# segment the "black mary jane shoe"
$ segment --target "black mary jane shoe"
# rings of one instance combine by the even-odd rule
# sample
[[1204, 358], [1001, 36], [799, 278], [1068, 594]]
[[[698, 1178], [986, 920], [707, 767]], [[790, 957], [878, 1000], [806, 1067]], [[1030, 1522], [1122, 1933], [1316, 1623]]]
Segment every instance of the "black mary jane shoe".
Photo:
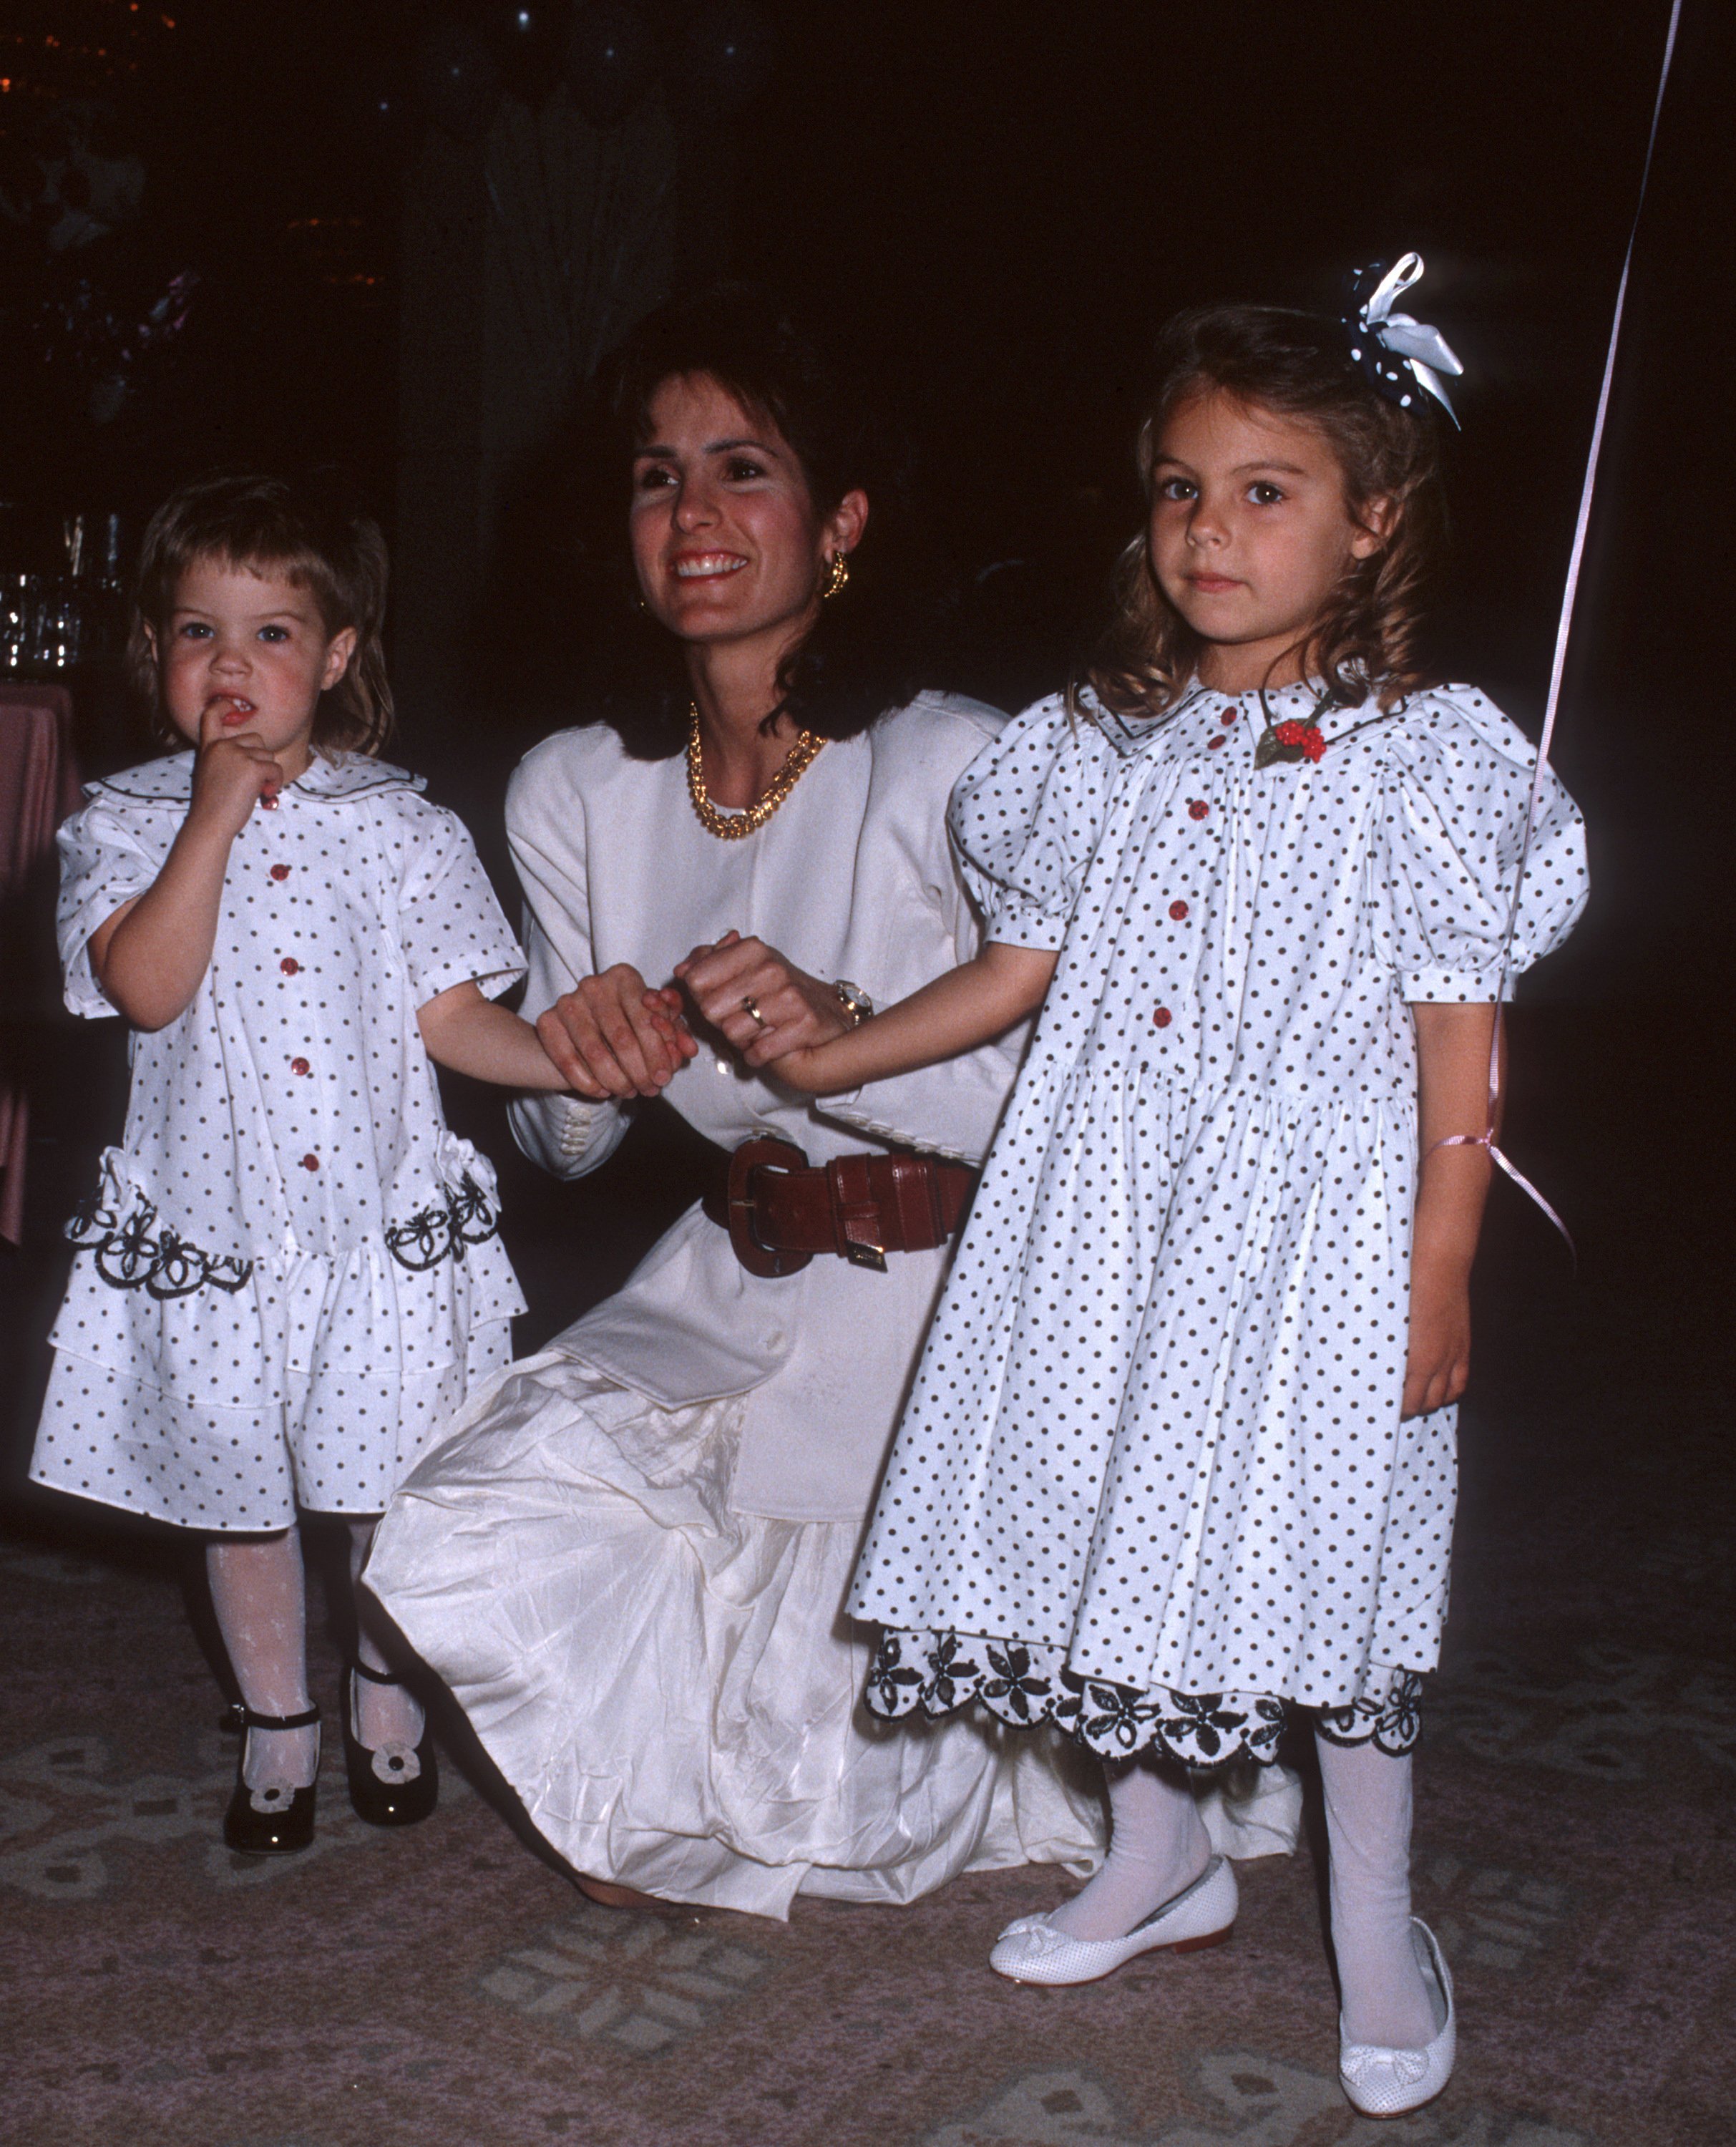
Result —
[[[355, 1694], [353, 1683], [346, 1694], [343, 1723], [349, 1791], [353, 1810], [365, 1822], [381, 1827], [405, 1826], [420, 1822], [433, 1814], [438, 1800], [438, 1774], [432, 1737], [426, 1725], [415, 1754], [420, 1771], [414, 1777], [383, 1778], [374, 1767], [374, 1753], [359, 1742], [353, 1728]], [[404, 1680], [354, 1660], [349, 1664], [352, 1674], [378, 1685], [401, 1685]], [[394, 1758], [386, 1764], [400, 1769], [405, 1763]]]
[[257, 1809], [243, 1778], [247, 1729], [284, 1730], [316, 1725], [321, 1718], [317, 1706], [288, 1717], [261, 1714], [236, 1702], [230, 1709], [230, 1721], [243, 1734], [241, 1752], [238, 1758], [236, 1785], [223, 1824], [224, 1840], [230, 1849], [246, 1854], [284, 1854], [303, 1851], [311, 1845], [314, 1835], [317, 1782], [291, 1789], [287, 1801], [268, 1810]]

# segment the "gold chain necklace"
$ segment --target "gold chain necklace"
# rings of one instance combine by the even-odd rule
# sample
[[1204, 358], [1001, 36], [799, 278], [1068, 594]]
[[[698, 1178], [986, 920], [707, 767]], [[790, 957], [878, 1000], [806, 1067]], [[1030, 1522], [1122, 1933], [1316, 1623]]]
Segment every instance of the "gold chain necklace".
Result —
[[688, 790], [697, 818], [710, 834], [723, 840], [739, 840], [753, 833], [774, 814], [827, 741], [806, 729], [801, 731], [766, 791], [743, 812], [725, 813], [714, 804], [708, 795], [703, 774], [700, 720], [696, 703], [690, 705], [690, 728], [686, 756]]

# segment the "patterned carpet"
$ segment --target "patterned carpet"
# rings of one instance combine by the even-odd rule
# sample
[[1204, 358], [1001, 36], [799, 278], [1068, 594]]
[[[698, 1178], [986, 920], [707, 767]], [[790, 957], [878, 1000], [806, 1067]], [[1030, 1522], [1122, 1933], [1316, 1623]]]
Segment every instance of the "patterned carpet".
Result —
[[[983, 1955], [1003, 1921], [1053, 1900], [1057, 1879], [1040, 1869], [969, 1879], [903, 1912], [801, 1902], [787, 1927], [729, 1914], [638, 1916], [591, 1907], [518, 1837], [456, 1734], [442, 1809], [425, 1827], [385, 1835], [351, 1816], [333, 1751], [315, 1851], [278, 1864], [233, 1859], [218, 1837], [234, 1764], [184, 1550], [162, 1534], [111, 1525], [13, 1491], [0, 1534], [0, 2139], [15, 2147], [486, 2147], [570, 2140], [599, 2147], [1725, 2147], [1736, 2135], [1735, 1577], [1719, 1188], [1685, 1162], [1682, 1126], [1642, 1157], [1594, 1134], [1616, 1068], [1587, 1048], [1588, 1015], [1539, 1023], [1528, 1047], [1550, 1112], [1520, 1110], [1515, 1144], [1572, 1209], [1583, 1257], [1578, 1286], [1540, 1224], [1504, 1199], [1483, 1276], [1478, 1399], [1464, 1429], [1465, 1491], [1449, 1665], [1434, 1688], [1418, 1771], [1418, 1904], [1445, 1944], [1460, 1985], [1462, 2064], [1448, 2094], [1425, 2114], [1378, 2127], [1353, 2116], [1334, 2081], [1333, 2006], [1311, 1853], [1243, 1867], [1243, 1914], [1233, 1944], [1196, 1957], [1138, 1962], [1100, 1987], [1023, 1992], [990, 1976]], [[572, 1302], [573, 1243], [611, 1244], [655, 1227], [627, 1169], [558, 1199], [523, 1185], [518, 1253], [540, 1309]], [[12, 1317], [3, 1388], [27, 1416], [53, 1264], [39, 1249], [2, 1276]], [[316, 1696], [333, 1707], [338, 1654], [321, 1635]]]

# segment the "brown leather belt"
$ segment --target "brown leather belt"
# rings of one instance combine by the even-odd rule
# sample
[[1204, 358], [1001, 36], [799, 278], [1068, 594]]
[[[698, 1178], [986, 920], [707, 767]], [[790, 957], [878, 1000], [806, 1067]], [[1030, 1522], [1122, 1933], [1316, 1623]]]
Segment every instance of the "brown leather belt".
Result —
[[730, 1157], [724, 1198], [707, 1197], [706, 1212], [727, 1228], [737, 1257], [748, 1273], [766, 1277], [788, 1275], [806, 1266], [817, 1252], [837, 1254], [855, 1264], [885, 1272], [888, 1252], [931, 1250], [956, 1232], [977, 1182], [975, 1170], [930, 1155], [905, 1153], [852, 1154], [812, 1168], [800, 1148], [778, 1139], [765, 1136], [746, 1142]]

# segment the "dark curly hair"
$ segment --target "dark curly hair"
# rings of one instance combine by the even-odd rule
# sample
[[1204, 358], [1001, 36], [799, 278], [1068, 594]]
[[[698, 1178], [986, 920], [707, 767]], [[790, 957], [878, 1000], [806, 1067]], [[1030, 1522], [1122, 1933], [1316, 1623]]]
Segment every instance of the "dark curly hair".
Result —
[[[1388, 518], [1379, 550], [1352, 563], [1299, 653], [1304, 675], [1321, 679], [1343, 705], [1359, 706], [1372, 692], [1383, 710], [1435, 679], [1419, 654], [1423, 594], [1443, 548], [1445, 529], [1438, 426], [1432, 408], [1403, 409], [1376, 393], [1351, 365], [1343, 328], [1323, 317], [1273, 307], [1240, 305], [1189, 309], [1169, 322], [1158, 343], [1158, 383], [1147, 403], [1136, 449], [1138, 475], [1149, 500], [1153, 458], [1165, 422], [1179, 403], [1211, 389], [1317, 427], [1339, 461], [1351, 514], [1359, 518], [1376, 499], [1388, 502]], [[1073, 682], [1073, 693], [1088, 684], [1107, 706], [1124, 715], [1161, 713], [1188, 690], [1204, 643], [1165, 597], [1152, 571], [1144, 531], [1125, 547], [1115, 569], [1113, 618]]]
[[154, 514], [143, 533], [127, 658], [129, 679], [153, 708], [154, 729], [164, 743], [183, 743], [161, 710], [153, 636], [161, 644], [183, 574], [198, 561], [217, 560], [236, 568], [281, 574], [313, 595], [328, 637], [347, 628], [355, 631], [355, 650], [341, 679], [321, 695], [310, 742], [324, 753], [378, 753], [391, 733], [394, 713], [382, 639], [388, 578], [385, 539], [373, 520], [275, 476], [249, 473], [212, 476], [181, 486]]
[[648, 437], [651, 403], [670, 378], [710, 378], [755, 418], [769, 423], [795, 452], [818, 513], [826, 515], [853, 489], [865, 493], [873, 510], [863, 541], [850, 554], [848, 588], [820, 608], [811, 628], [781, 663], [768, 728], [780, 715], [828, 740], [851, 738], [913, 698], [923, 682], [923, 617], [900, 567], [904, 471], [876, 397], [766, 291], [733, 283], [665, 306], [643, 321], [603, 367], [582, 432], [588, 445], [599, 443], [618, 481], [608, 487], [608, 532], [595, 531], [580, 548], [592, 555], [593, 577], [613, 588], [608, 607], [620, 623], [594, 653], [587, 690], [593, 713], [613, 725], [637, 758], [666, 758], [684, 747], [691, 691], [680, 642], [643, 612], [621, 526], [631, 462]]

